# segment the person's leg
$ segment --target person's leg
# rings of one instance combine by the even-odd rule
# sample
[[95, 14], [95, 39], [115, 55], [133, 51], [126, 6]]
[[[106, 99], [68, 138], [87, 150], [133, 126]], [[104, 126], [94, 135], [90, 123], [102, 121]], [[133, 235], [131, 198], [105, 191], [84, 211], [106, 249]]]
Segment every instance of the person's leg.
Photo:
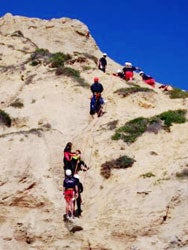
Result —
[[127, 81], [132, 80], [133, 76], [133, 72], [131, 71], [126, 71], [125, 74], [125, 78]]
[[82, 211], [81, 208], [81, 196], [79, 195], [77, 199], [77, 212], [78, 216], [80, 216]]

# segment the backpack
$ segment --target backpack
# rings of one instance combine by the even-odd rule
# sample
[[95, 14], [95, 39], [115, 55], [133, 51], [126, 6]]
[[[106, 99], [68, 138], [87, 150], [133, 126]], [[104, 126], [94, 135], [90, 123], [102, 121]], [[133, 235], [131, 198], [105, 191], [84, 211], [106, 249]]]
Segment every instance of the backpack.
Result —
[[67, 188], [74, 188], [76, 184], [75, 178], [73, 177], [66, 177], [64, 181], [64, 187]]

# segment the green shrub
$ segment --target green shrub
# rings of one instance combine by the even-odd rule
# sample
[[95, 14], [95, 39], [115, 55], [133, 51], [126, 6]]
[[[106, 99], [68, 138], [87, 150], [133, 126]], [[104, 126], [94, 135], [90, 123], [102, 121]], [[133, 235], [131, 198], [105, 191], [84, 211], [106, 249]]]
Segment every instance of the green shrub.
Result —
[[139, 176], [142, 176], [140, 177], [146, 178], [155, 177], [155, 173], [154, 175], [152, 172], [148, 172]]
[[111, 169], [118, 169], [122, 168], [122, 169], [130, 167], [134, 164], [135, 160], [134, 159], [129, 157], [125, 155], [126, 156], [122, 156], [115, 160], [107, 161], [101, 165], [101, 170], [100, 172], [103, 177], [107, 179], [110, 177], [111, 173]]
[[129, 96], [127, 95], [133, 94], [139, 92], [153, 92], [153, 89], [151, 89], [144, 87], [140, 87], [139, 85], [135, 85], [134, 83], [134, 86], [129, 88], [121, 88], [113, 92], [116, 93], [124, 97]]
[[60, 75], [62, 74], [66, 76], [71, 77], [76, 81], [83, 87], [87, 87], [91, 86], [87, 83], [85, 81], [82, 77], [81, 79], [80, 73], [79, 71], [69, 67], [59, 67], [58, 69], [57, 67], [56, 74], [56, 75]]
[[1, 110], [0, 111], [0, 124], [6, 125], [8, 127], [12, 126], [11, 125], [11, 118], [10, 117], [5, 111]]
[[182, 90], [178, 88], [174, 88], [174, 89], [168, 92], [168, 93], [170, 97], [170, 98], [174, 99], [179, 98], [188, 98], [188, 92]]
[[115, 133], [112, 137], [113, 140], [117, 140], [122, 139], [126, 142], [128, 143], [132, 143], [141, 135], [145, 132], [147, 128], [147, 124], [148, 122], [146, 118], [140, 117], [125, 123], [125, 125], [117, 129]]
[[122, 168], [127, 168], [132, 166], [135, 161], [134, 159], [129, 157], [125, 155], [126, 156], [122, 156], [120, 157], [114, 161], [113, 162], [113, 166], [111, 167], [115, 168], [119, 168], [117, 169]]
[[[137, 138], [147, 131], [148, 132], [158, 133], [159, 129], [164, 129], [169, 132], [169, 128], [172, 124], [173, 123], [185, 123], [186, 121], [186, 110], [170, 110], [160, 114], [160, 115], [149, 118], [147, 118], [139, 117], [130, 121], [125, 123], [125, 125], [117, 129], [116, 130], [114, 135], [112, 135], [111, 139], [114, 140], [118, 140], [122, 139], [124, 142], [131, 143], [135, 142]], [[162, 120], [164, 123], [164, 125], [162, 125]]]
[[171, 123], [185, 123], [186, 119], [185, 117], [186, 111], [187, 110], [178, 110], [172, 111], [174, 110], [171, 110], [164, 112], [158, 116], [160, 119], [164, 121], [164, 125], [168, 127], [169, 127], [173, 124]]
[[64, 67], [64, 63], [68, 60], [72, 58], [71, 57], [69, 54], [65, 54], [61, 52], [56, 52], [58, 53], [51, 54], [50, 63], [51, 61], [51, 67], [56, 68], [60, 67]]

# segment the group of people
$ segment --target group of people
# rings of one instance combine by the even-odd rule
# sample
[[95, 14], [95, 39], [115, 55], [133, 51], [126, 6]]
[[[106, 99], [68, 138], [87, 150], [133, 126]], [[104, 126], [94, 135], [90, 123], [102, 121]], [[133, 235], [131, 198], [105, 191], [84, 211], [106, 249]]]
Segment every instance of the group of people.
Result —
[[82, 211], [81, 207], [82, 201], [81, 194], [83, 191], [83, 186], [80, 180], [79, 173], [79, 171], [86, 171], [89, 169], [84, 161], [82, 160], [81, 155], [81, 151], [77, 149], [75, 152], [72, 152], [72, 143], [68, 142], [65, 147], [64, 150], [63, 154], [64, 172], [65, 178], [64, 176], [63, 187], [63, 192], [66, 203], [66, 211], [65, 215], [66, 219], [72, 219], [76, 216], [77, 217], [81, 216]]
[[134, 76], [134, 72], [137, 72], [141, 77], [144, 82], [153, 87], [155, 87], [155, 79], [151, 76], [145, 73], [138, 67], [132, 65], [132, 63], [128, 62], [126, 62], [124, 67], [121, 69], [123, 70], [119, 69], [118, 69], [116, 73], [113, 73], [114, 76], [117, 76], [127, 81], [130, 81], [134, 79], [133, 76]]
[[[66, 201], [66, 219], [74, 218], [74, 216], [80, 217], [82, 211], [81, 207], [82, 201], [81, 194], [83, 191], [83, 186], [81, 182], [80, 183], [79, 171], [86, 171], [89, 169], [81, 157], [81, 152], [78, 148], [75, 152], [72, 152], [72, 143], [68, 142], [64, 149], [64, 155], [63, 159], [64, 167], [64, 173], [65, 177], [63, 183], [63, 191], [64, 197]], [[104, 100], [102, 96], [102, 93], [104, 89], [102, 84], [99, 81], [99, 77], [94, 77], [94, 81], [91, 85], [90, 88], [92, 95], [90, 99], [90, 114], [92, 117], [95, 113], [99, 117], [104, 113], [103, 110]], [[113, 73], [114, 76], [117, 76], [127, 81], [134, 79], [134, 73], [135, 71], [141, 76], [143, 81], [149, 85], [155, 88], [155, 80], [149, 75], [143, 72], [139, 67], [133, 66], [131, 62], [126, 62], [124, 67], [122, 69], [118, 69], [116, 73]], [[106, 58], [107, 54], [103, 52], [103, 56], [99, 59], [98, 64], [98, 68], [105, 73], [106, 72], [107, 62]], [[172, 89], [170, 85], [161, 85], [159, 88], [163, 89], [164, 91], [168, 91]]]
[[[114, 76], [117, 76], [127, 81], [129, 81], [133, 80], [134, 72], [140, 73], [139, 74], [144, 82], [149, 85], [153, 87], [155, 87], [155, 79], [151, 76], [142, 71], [139, 67], [133, 66], [132, 63], [128, 62], [125, 62], [125, 64], [123, 68], [122, 69], [118, 69], [116, 73], [113, 73]], [[106, 60], [107, 54], [105, 53], [104, 52], [102, 56], [98, 61], [98, 67], [101, 71], [106, 72], [107, 62], [107, 58]]]
[[[134, 72], [137, 72], [145, 83], [155, 88], [155, 79], [151, 76], [142, 71], [139, 67], [133, 66], [132, 63], [128, 62], [125, 62], [125, 64], [123, 68], [122, 69], [118, 69], [116, 73], [113, 73], [114, 76], [117, 76], [127, 81], [130, 81], [134, 79]], [[106, 72], [107, 64], [107, 54], [103, 52], [102, 57], [99, 58], [98, 63], [98, 69], [104, 72], [104, 73]], [[173, 90], [172, 86], [171, 85], [167, 85], [163, 84], [158, 88], [161, 89], [164, 91], [169, 91]], [[96, 99], [99, 97], [93, 97], [91, 106], [94, 103], [96, 103]], [[101, 102], [105, 101], [101, 99], [100, 99], [101, 104], [105, 104]]]
[[[80, 183], [79, 171], [86, 171], [89, 169], [86, 164], [81, 157], [81, 152], [78, 148], [75, 152], [72, 152], [72, 143], [68, 142], [65, 147], [63, 153], [64, 173], [65, 177], [63, 183], [63, 192], [66, 203], [66, 210], [65, 217], [70, 220], [76, 216], [78, 217], [81, 216], [82, 211], [81, 207], [82, 201], [81, 194], [83, 191], [83, 186], [81, 182]], [[99, 81], [99, 77], [94, 77], [94, 81], [91, 85], [90, 89], [92, 93], [90, 100], [90, 116], [95, 114], [99, 117], [104, 113], [103, 108], [104, 100], [101, 95], [104, 89], [102, 84]]]

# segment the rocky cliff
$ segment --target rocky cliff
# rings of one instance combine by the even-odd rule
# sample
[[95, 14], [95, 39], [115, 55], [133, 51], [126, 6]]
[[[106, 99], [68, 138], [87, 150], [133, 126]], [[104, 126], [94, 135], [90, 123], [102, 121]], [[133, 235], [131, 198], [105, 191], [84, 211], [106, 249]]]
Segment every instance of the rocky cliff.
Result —
[[[169, 95], [161, 91], [157, 82], [155, 89], [142, 82], [140, 76], [136, 74], [132, 82], [126, 82], [112, 75], [120, 66], [108, 57], [108, 65], [106, 74], [97, 69], [97, 59], [101, 56], [101, 52], [87, 26], [79, 21], [66, 18], [46, 20], [16, 16], [7, 13], [0, 21], [0, 108], [1, 112], [0, 127], [1, 166], [0, 177], [0, 221], [1, 225], [0, 238], [0, 249], [5, 250], [12, 249], [21, 250], [29, 249], [60, 250], [64, 249], [95, 250], [135, 250], [188, 249], [188, 222], [187, 207], [188, 190], [187, 179], [188, 159], [187, 155], [188, 143], [188, 124], [186, 120], [181, 123], [173, 123], [167, 126], [158, 122], [133, 141], [127, 143], [123, 138], [112, 140], [113, 135], [118, 133], [118, 128], [139, 117], [143, 117], [149, 121], [159, 119], [164, 112], [180, 110], [185, 110], [185, 119], [187, 119], [188, 98], [171, 99]], [[62, 194], [63, 168], [63, 149], [68, 141], [72, 141], [74, 149], [81, 149], [83, 158], [90, 168], [87, 172], [81, 172], [80, 177], [84, 186], [83, 199], [83, 212], [81, 217], [75, 219], [75, 224], [79, 230], [71, 232], [68, 224], [63, 221], [63, 215], [65, 211], [65, 202]], [[104, 87], [104, 92], [103, 96], [106, 101], [104, 108], [105, 114], [101, 117], [92, 118], [89, 114], [90, 85], [94, 76], [98, 76]], [[68, 60], [60, 67], [55, 67], [50, 59], [59, 52], [68, 55]], [[118, 168], [116, 160], [123, 156], [127, 156], [134, 160], [133, 166], [126, 168]], [[103, 164], [116, 161], [108, 174], [104, 176], [105, 168], [101, 170]], [[129, 95], [121, 94], [121, 88], [129, 91]], [[133, 91], [134, 86], [138, 91]]]

